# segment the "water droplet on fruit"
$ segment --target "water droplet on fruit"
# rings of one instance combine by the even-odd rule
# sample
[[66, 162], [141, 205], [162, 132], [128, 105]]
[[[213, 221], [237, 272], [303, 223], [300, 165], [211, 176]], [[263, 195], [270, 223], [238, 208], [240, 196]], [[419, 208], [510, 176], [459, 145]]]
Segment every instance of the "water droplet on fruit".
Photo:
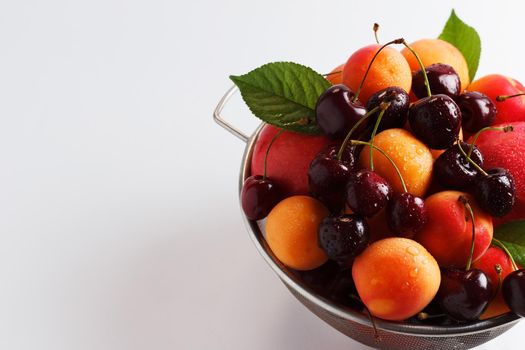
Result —
[[411, 270], [409, 274], [411, 278], [412, 277], [414, 278], [417, 277], [419, 270], [418, 268], [415, 268]]
[[414, 256], [419, 254], [420, 253], [418, 249], [417, 248], [413, 246], [410, 246], [406, 249], [409, 254], [414, 255]]

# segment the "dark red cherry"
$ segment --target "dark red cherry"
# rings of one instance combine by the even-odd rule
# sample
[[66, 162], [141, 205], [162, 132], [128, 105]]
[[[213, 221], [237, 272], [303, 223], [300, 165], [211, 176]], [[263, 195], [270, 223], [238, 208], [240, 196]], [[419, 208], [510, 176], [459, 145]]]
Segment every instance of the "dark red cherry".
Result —
[[332, 145], [320, 152], [312, 161], [309, 167], [308, 176], [309, 189], [311, 194], [322, 202], [333, 212], [338, 212], [344, 207], [345, 199], [345, 188], [351, 173], [356, 167], [356, 159], [353, 147], [346, 147], [340, 160], [337, 159], [337, 154], [339, 150], [339, 146]]
[[[322, 132], [328, 137], [332, 139], [337, 139], [344, 138], [349, 131], [367, 112], [365, 107], [358, 101], [352, 102], [352, 98], [356, 95], [349, 88], [341, 84], [330, 86], [325, 92], [323, 92], [316, 103], [316, 117], [317, 123]], [[360, 131], [365, 127], [364, 123], [356, 132]]]
[[412, 238], [416, 233], [420, 231], [427, 221], [427, 213], [423, 199], [406, 192], [398, 194], [394, 194], [387, 206], [386, 212], [388, 225], [394, 234], [408, 238]]
[[330, 216], [322, 220], [319, 226], [318, 237], [318, 243], [321, 248], [329, 258], [338, 262], [344, 266], [349, 266], [354, 257], [361, 253], [366, 247], [370, 240], [368, 224], [364, 218], [356, 214], [345, 214], [337, 216]]
[[[461, 152], [457, 144], [454, 144], [439, 156], [434, 163], [434, 178], [443, 186], [449, 188], [461, 190], [470, 189], [475, 185], [479, 172], [466, 158]], [[481, 167], [483, 166], [484, 159], [478, 147], [474, 146], [473, 150], [470, 157], [473, 161]], [[467, 154], [471, 146], [471, 145], [460, 140], [462, 148]]]
[[376, 173], [367, 169], [363, 169], [351, 174], [346, 189], [346, 202], [353, 212], [362, 215], [366, 217], [370, 217], [374, 215], [386, 206], [391, 197], [392, 191], [391, 187], [386, 180]]
[[492, 288], [486, 275], [480, 269], [471, 269], [467, 271], [454, 268], [450, 268], [442, 270], [440, 287], [438, 293], [438, 298], [442, 310], [451, 317], [459, 321], [476, 321], [486, 308], [492, 297]]
[[250, 220], [260, 220], [267, 216], [273, 208], [282, 198], [282, 194], [277, 185], [273, 181], [268, 178], [264, 179], [262, 175], [255, 175], [247, 178], [244, 182], [241, 194], [241, 202], [244, 213]]
[[509, 213], [513, 208], [515, 200], [515, 186], [513, 177], [508, 170], [501, 168], [494, 168], [487, 170], [487, 175], [482, 175], [478, 176], [474, 190], [474, 195], [480, 207], [494, 217], [501, 217]]
[[450, 97], [441, 94], [423, 98], [417, 101], [410, 107], [408, 116], [411, 129], [415, 135], [429, 147], [433, 149], [445, 149], [451, 146], [458, 137], [461, 126], [461, 113], [458, 106]]
[[331, 300], [343, 305], [351, 308], [358, 311], [364, 311], [364, 306], [362, 302], [357, 298], [358, 294], [352, 276], [352, 269], [342, 269], [337, 275], [334, 281], [330, 287], [328, 296]]
[[[453, 67], [443, 64], [437, 63], [439, 64], [433, 64], [425, 68], [431, 90], [433, 94], [444, 94], [452, 98], [454, 98], [460, 94], [460, 79]], [[425, 82], [422, 70], [420, 69], [413, 74], [412, 83], [412, 90], [418, 99], [423, 98], [427, 96], [427, 90], [425, 86]]]
[[378, 128], [378, 132], [386, 129], [395, 128], [402, 128], [406, 124], [410, 102], [408, 93], [402, 88], [393, 86], [381, 90], [375, 93], [368, 99], [366, 107], [368, 111], [369, 111], [379, 106], [384, 102], [389, 102], [390, 106], [385, 111]]
[[470, 133], [474, 133], [483, 128], [492, 125], [493, 122], [497, 114], [497, 109], [491, 99], [479, 92], [475, 91], [466, 92], [458, 96], [455, 100], [461, 111], [462, 119], [462, 126], [464, 130]]
[[321, 266], [315, 269], [305, 271], [293, 270], [307, 286], [323, 296], [328, 297], [329, 289], [333, 285], [334, 281], [340, 270], [340, 267], [338, 263], [332, 260], [329, 260]]
[[503, 282], [502, 286], [502, 290], [505, 301], [511, 310], [515, 313], [521, 317], [525, 317], [525, 269], [520, 269], [513, 272], [506, 276]]

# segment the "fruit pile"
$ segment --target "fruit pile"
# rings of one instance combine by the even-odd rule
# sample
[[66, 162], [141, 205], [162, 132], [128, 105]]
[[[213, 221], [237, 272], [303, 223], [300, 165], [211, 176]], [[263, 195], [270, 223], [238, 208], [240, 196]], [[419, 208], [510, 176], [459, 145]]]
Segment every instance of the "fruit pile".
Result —
[[[447, 324], [489, 318], [511, 311], [525, 318], [525, 270], [518, 267], [525, 264], [525, 89], [517, 80], [500, 75], [490, 75], [474, 80], [480, 53], [479, 35], [453, 13], [439, 39], [425, 39], [409, 44], [402, 38], [383, 44], [373, 44], [355, 51], [346, 62], [324, 76], [304, 66], [288, 62], [269, 63], [242, 76], [231, 76], [252, 112], [266, 123], [258, 135], [251, 159], [251, 176], [245, 180], [241, 194], [242, 209], [250, 220], [263, 220], [265, 238], [276, 257], [287, 267], [294, 270], [312, 290], [341, 305], [367, 311], [373, 316], [388, 320]], [[402, 51], [395, 50], [394, 45], [402, 45]]]

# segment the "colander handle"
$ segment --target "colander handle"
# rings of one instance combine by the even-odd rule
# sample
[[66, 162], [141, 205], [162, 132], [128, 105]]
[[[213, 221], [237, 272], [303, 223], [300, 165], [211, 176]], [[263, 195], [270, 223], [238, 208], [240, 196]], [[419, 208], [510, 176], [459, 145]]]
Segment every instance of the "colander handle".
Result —
[[241, 131], [226, 121], [222, 118], [221, 114], [224, 107], [228, 101], [232, 96], [238, 90], [236, 86], [232, 86], [225, 94], [221, 99], [218, 104], [214, 111], [213, 116], [214, 120], [223, 128], [238, 138], [247, 143], [250, 138]]

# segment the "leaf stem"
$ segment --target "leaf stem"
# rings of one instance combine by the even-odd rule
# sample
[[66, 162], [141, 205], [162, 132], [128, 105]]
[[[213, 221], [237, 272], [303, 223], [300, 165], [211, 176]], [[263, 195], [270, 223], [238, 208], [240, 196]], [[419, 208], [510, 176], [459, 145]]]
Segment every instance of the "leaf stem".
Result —
[[267, 159], [270, 149], [272, 146], [274, 142], [284, 131], [284, 129], [280, 129], [280, 130], [272, 139], [269, 144], [267, 149], [265, 153], [264, 161], [264, 165], [263, 180], [266, 180], [267, 176]]

